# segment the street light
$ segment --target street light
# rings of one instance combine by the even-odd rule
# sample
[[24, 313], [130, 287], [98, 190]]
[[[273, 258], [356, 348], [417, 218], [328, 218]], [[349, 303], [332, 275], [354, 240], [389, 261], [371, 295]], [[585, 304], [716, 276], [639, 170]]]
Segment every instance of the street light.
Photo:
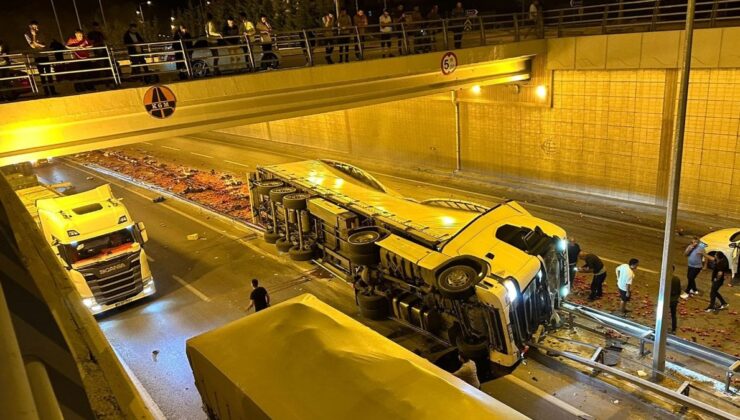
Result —
[[136, 14], [141, 17], [140, 18], [141, 23], [144, 23], [145, 20], [142, 6], [145, 4], [149, 6], [153, 5], [151, 0], [147, 0], [146, 2], [140, 2], [136, 11]]

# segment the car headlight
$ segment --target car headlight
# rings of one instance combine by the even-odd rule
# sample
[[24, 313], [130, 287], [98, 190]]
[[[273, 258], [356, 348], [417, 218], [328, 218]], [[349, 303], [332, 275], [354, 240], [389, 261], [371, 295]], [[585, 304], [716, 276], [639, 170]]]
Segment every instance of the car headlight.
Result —
[[518, 292], [516, 286], [512, 280], [507, 280], [503, 283], [507, 291], [507, 298], [508, 298], [510, 302], [514, 302], [517, 298], [518, 296]]
[[94, 297], [90, 297], [88, 298], [83, 298], [82, 301], [85, 306], [89, 308], [92, 308], [96, 303], [96, 301]]

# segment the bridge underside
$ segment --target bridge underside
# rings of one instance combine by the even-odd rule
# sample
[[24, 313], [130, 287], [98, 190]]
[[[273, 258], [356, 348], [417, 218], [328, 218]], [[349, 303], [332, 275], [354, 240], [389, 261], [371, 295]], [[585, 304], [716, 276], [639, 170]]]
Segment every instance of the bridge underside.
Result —
[[173, 136], [197, 133], [227, 127], [301, 116], [416, 97], [478, 85], [500, 84], [530, 79], [531, 57], [544, 51], [544, 42], [534, 41], [517, 44], [482, 47], [456, 51], [459, 67], [451, 74], [443, 75], [440, 65], [443, 53], [434, 53], [332, 66], [324, 66], [181, 82], [168, 85], [176, 97], [176, 110], [170, 118], [158, 119], [148, 114], [143, 103], [147, 87], [118, 90], [66, 97], [43, 99], [0, 106], [6, 122], [0, 126], [0, 166], [28, 160], [62, 155]]

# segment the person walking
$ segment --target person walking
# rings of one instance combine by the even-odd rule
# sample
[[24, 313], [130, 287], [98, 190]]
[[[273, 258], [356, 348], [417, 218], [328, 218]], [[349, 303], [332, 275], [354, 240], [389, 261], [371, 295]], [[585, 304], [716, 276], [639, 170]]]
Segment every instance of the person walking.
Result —
[[480, 389], [481, 385], [477, 373], [477, 368], [475, 362], [463, 354], [459, 352], [458, 359], [462, 364], [460, 368], [452, 374], [455, 376], [476, 388]]
[[391, 47], [392, 18], [389, 13], [387, 9], [383, 9], [383, 14], [379, 17], [380, 33], [380, 40], [382, 56], [384, 59], [387, 55], [394, 56], [390, 51]]
[[677, 327], [677, 308], [679, 301], [679, 297], [681, 293], [681, 285], [679, 277], [675, 275], [675, 264], [672, 268], [672, 275], [670, 289], [670, 304], [671, 324], [671, 328], [670, 333], [675, 335]]
[[335, 19], [331, 12], [327, 12], [322, 18], [323, 34], [324, 38], [325, 54], [325, 61], [329, 64], [334, 64], [332, 56], [334, 47], [333, 46], [334, 42], [333, 35], [334, 37]]
[[580, 271], [586, 273], [593, 273], [593, 276], [590, 288], [590, 294], [588, 298], [591, 301], [601, 298], [603, 294], [603, 284], [606, 279], [607, 275], [603, 262], [596, 254], [586, 254], [583, 258], [585, 264], [581, 267]]
[[462, 46], [462, 43], [464, 27], [464, 20], [463, 20], [466, 16], [465, 10], [461, 2], [457, 2], [455, 8], [451, 11], [450, 16], [452, 21], [449, 26], [452, 28], [454, 40], [454, 48], [459, 50]]
[[33, 58], [41, 78], [42, 85], [46, 96], [52, 96], [57, 94], [53, 81], [53, 77], [51, 76], [52, 68], [49, 63], [50, 59], [49, 55], [42, 53], [48, 49], [40, 31], [39, 23], [35, 20], [29, 21], [28, 30], [25, 32], [24, 37], [28, 45], [34, 53]]
[[720, 303], [719, 310], [726, 309], [729, 305], [719, 292], [719, 291], [723, 284], [726, 276], [731, 273], [728, 261], [723, 253], [719, 252], [714, 256], [708, 255], [704, 256], [710, 261], [714, 261], [714, 268], [712, 274], [712, 279], [709, 304], [705, 311], [706, 312], [712, 312], [716, 310], [716, 301], [718, 298]]
[[368, 26], [368, 19], [363, 10], [359, 9], [356, 13], [353, 19], [354, 26], [357, 27], [357, 31], [359, 36], [359, 40], [355, 45], [354, 49], [357, 60], [363, 59], [362, 51], [363, 51], [365, 39], [365, 33]]
[[337, 21], [338, 31], [340, 36], [339, 41], [339, 49], [340, 63], [345, 62], [349, 62], [349, 48], [351, 41], [352, 20], [348, 14], [346, 9], [341, 9]]
[[701, 243], [697, 237], [693, 237], [690, 244], [689, 244], [683, 254], [687, 257], [688, 266], [687, 277], [688, 282], [685, 290], [681, 297], [685, 299], [692, 295], [698, 295], [699, 291], [696, 284], [696, 279], [702, 270], [703, 266], [704, 251], [706, 246], [705, 244]]
[[628, 311], [627, 307], [627, 303], [630, 299], [631, 291], [631, 286], [635, 275], [634, 270], [636, 270], [639, 264], [639, 259], [633, 258], [629, 260], [628, 264], [619, 265], [616, 269], [617, 282], [617, 286], [619, 290], [620, 300], [620, 312], [625, 317]]
[[252, 279], [251, 282], [253, 289], [250, 295], [251, 302], [247, 309], [248, 312], [253, 306], [255, 308], [255, 312], [258, 312], [270, 306], [270, 297], [267, 291], [264, 287], [259, 286], [259, 281], [256, 279]]

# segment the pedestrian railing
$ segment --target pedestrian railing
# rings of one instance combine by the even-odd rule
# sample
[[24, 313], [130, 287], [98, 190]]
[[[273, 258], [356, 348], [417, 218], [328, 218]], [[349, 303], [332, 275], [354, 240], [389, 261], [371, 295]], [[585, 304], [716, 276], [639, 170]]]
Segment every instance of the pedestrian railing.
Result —
[[[0, 56], [0, 100], [13, 100], [22, 95], [30, 97], [52, 93], [61, 84], [71, 84], [79, 91], [102, 86], [115, 87], [128, 83], [153, 84], [163, 80], [192, 79], [226, 74], [308, 66], [341, 61], [365, 60], [542, 38], [648, 31], [683, 29], [687, 6], [685, 2], [666, 4], [659, 0], [621, 0], [604, 4], [549, 10], [536, 14], [522, 13], [475, 15], [446, 19], [393, 23], [389, 28], [374, 24], [365, 27], [321, 28], [219, 38], [193, 38], [111, 47], [106, 46], [76, 50], [47, 51], [40, 53]], [[695, 19], [697, 28], [740, 24], [740, 0], [704, 0], [697, 2]]]

